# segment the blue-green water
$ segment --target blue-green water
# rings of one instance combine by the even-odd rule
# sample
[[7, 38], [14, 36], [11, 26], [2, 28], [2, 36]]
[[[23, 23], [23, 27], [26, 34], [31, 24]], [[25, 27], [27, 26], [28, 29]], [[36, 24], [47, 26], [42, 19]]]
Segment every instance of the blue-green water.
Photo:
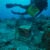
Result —
[[[34, 11], [37, 12], [39, 12], [39, 10], [35, 5], [33, 8], [35, 7], [36, 8], [35, 10], [34, 8], [32, 12], [29, 8], [31, 7], [33, 6], [31, 5], [30, 7], [31, 0], [0, 0], [0, 50], [48, 50], [49, 49], [50, 50], [50, 0], [48, 0], [47, 4], [48, 2], [48, 5], [46, 9], [45, 9], [36, 16], [36, 13], [35, 14], [35, 16], [31, 16], [35, 12], [33, 12]], [[19, 14], [15, 14], [15, 12], [13, 15], [12, 10], [16, 12], [22, 13], [22, 14], [27, 10], [25, 9], [21, 7], [20, 8], [21, 5], [24, 6], [24, 7], [29, 5], [29, 6], [28, 10], [29, 9], [28, 12], [29, 12], [29, 14], [25, 14], [23, 15]], [[20, 5], [20, 6], [15, 6], [11, 8], [8, 8], [6, 6], [7, 4], [11, 4], [8, 6], [11, 7], [14, 3], [16, 5]], [[36, 18], [31, 18], [33, 17], [38, 17]], [[34, 1], [33, 4], [34, 6]]]

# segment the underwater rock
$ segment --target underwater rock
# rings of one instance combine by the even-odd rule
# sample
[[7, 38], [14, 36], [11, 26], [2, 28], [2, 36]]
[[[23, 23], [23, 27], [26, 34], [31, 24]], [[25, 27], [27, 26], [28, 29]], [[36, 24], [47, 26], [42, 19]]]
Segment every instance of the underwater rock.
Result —
[[0, 24], [2, 21], [2, 19], [0, 19]]
[[[0, 23], [0, 33], [1, 33], [0, 42], [3, 42], [4, 43], [4, 41], [8, 41], [12, 39], [14, 39], [14, 33], [15, 33], [14, 29], [10, 30], [6, 26], [7, 26], [7, 23], [9, 23], [10, 24], [10, 22], [7, 22], [7, 20], [3, 19], [3, 21]], [[5, 45], [5, 44], [2, 44]], [[8, 19], [9, 20], [9, 19]], [[13, 23], [13, 22], [12, 23]], [[15, 23], [14, 23], [15, 24]], [[2, 40], [1, 40], [2, 39]], [[7, 43], [6, 43], [7, 44]], [[0, 44], [1, 45], [1, 44]], [[0, 47], [1, 47], [1, 46]]]
[[46, 47], [46, 50], [50, 49], [50, 31], [46, 30], [48, 31], [45, 31], [42, 37], [42, 44], [43, 42], [45, 49]]
[[41, 46], [42, 48], [46, 48], [46, 50], [50, 49], [50, 20], [46, 20], [46, 24], [45, 24], [42, 26], [43, 28], [44, 33], [43, 34], [41, 40]]
[[[30, 40], [32, 35], [31, 30], [31, 24], [29, 24], [26, 22], [25, 24], [24, 22], [22, 26], [21, 24], [18, 28], [18, 32], [15, 33], [17, 34], [15, 35], [19, 34], [18, 38], [15, 39], [19, 39], [18, 40], [23, 42], [24, 40], [24, 43], [30, 42], [28, 41]], [[15, 30], [17, 31], [17, 29]]]
[[20, 35], [26, 37], [30, 37], [31, 35], [31, 29], [30, 31], [31, 25], [23, 25], [19, 27], [19, 31]]
[[7, 24], [7, 28], [10, 29], [14, 29], [15, 28], [14, 25]]
[[46, 20], [46, 24], [42, 26], [44, 30], [50, 30], [50, 20]]
[[[11, 39], [15, 39], [16, 42], [15, 44], [17, 44], [17, 46], [19, 46], [19, 44], [20, 44], [21, 47], [21, 44], [17, 42], [19, 40], [20, 42], [25, 43], [25, 45], [32, 47], [32, 50], [34, 49], [34, 44], [36, 44], [38, 46], [37, 44], [41, 43], [39, 48], [41, 47], [41, 48], [44, 48], [45, 47], [45, 45], [47, 45], [47, 47], [46, 47], [47, 50], [48, 48], [50, 49], [49, 46], [50, 44], [46, 44], [46, 43], [50, 43], [49, 37], [50, 38], [50, 20], [48, 20], [46, 19], [46, 20], [40, 19], [40, 18], [35, 21], [32, 22], [32, 20], [31, 20], [32, 18], [29, 18], [29, 19], [19, 19], [19, 20], [17, 20], [13, 18], [12, 20], [11, 19], [4, 20], [4, 22], [0, 23], [0, 33], [2, 34], [3, 33], [3, 37], [2, 38], [3, 38], [2, 40], [5, 39], [7, 41]], [[42, 31], [45, 32], [45, 35], [42, 33]], [[41, 30], [41, 26], [43, 29]], [[15, 36], [16, 36], [16, 39], [15, 39]], [[20, 41], [20, 39], [23, 39]], [[14, 42], [13, 42], [13, 45], [14, 45]], [[35, 47], [35, 50], [36, 50], [36, 47]], [[9, 29], [7, 27], [9, 27]], [[11, 28], [13, 28], [12, 30]], [[11, 29], [10, 31], [9, 29]], [[42, 41], [40, 41], [42, 39]], [[41, 38], [42, 35], [42, 38]], [[18, 48], [19, 49], [20, 47]], [[5, 34], [7, 34], [5, 35]], [[46, 39], [44, 40], [44, 39]], [[41, 43], [41, 42], [43, 42]], [[42, 43], [44, 43], [42, 44]], [[30, 20], [30, 21], [29, 21]], [[43, 36], [44, 35], [44, 36]], [[8, 38], [7, 37], [8, 37]], [[7, 44], [7, 43], [6, 44]], [[18, 43], [18, 44], [17, 43]], [[23, 45], [24, 46], [24, 45]], [[41, 46], [42, 45], [42, 46]], [[8, 46], [7, 46], [8, 47]], [[21, 48], [22, 49], [22, 48]], [[31, 50], [31, 49], [30, 50]], [[39, 49], [40, 50], [40, 49]], [[43, 49], [42, 50], [43, 50]]]
[[5, 21], [6, 25], [6, 28], [9, 29], [13, 29], [11, 30], [15, 29], [16, 19], [13, 18]]
[[30, 37], [31, 34], [30, 34], [29, 30], [23, 29], [19, 29], [19, 32], [20, 36], [27, 37], [25, 38]]
[[22, 25], [18, 28], [25, 29], [29, 30], [30, 29], [32, 24], [25, 24], [27, 25]]

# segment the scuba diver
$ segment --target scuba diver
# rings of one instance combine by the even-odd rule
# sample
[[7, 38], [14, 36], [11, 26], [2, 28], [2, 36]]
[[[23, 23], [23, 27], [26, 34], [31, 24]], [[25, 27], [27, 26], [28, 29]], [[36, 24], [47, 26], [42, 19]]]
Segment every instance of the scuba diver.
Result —
[[[47, 4], [47, 0], [31, 0], [31, 1], [30, 5], [22, 6], [24, 5], [18, 4], [6, 4], [6, 8], [12, 8], [17, 6], [21, 6], [19, 7], [26, 9], [26, 12], [22, 13], [13, 11], [13, 10], [10, 11], [14, 14], [16, 14], [23, 15], [28, 14], [32, 16], [36, 16], [35, 17], [39, 15], [45, 8], [46, 10]], [[38, 12], [38, 13], [37, 14], [37, 12]]]

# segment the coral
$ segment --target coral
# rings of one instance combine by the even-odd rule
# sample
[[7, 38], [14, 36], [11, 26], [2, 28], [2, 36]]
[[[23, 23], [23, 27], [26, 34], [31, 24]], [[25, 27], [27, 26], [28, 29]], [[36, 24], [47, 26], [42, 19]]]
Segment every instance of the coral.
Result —
[[[26, 45], [27, 47], [30, 48], [30, 50], [33, 50], [34, 49], [36, 50], [36, 49], [41, 49], [44, 50], [44, 49], [48, 49], [49, 48], [49, 42], [50, 42], [49, 38], [50, 38], [50, 20], [45, 17], [45, 16], [41, 15], [39, 18], [36, 18], [36, 21], [32, 21], [32, 18], [28, 18], [29, 19], [21, 18], [17, 20], [17, 19], [12, 18], [12, 19], [7, 19], [5, 20], [4, 18], [0, 24], [0, 34], [1, 36], [0, 36], [0, 39], [1, 41], [0, 42], [1, 43], [0, 45], [0, 47], [5, 48], [6, 47], [9, 48], [10, 47], [10, 48], [14, 48], [15, 45], [15, 48], [17, 49], [18, 48], [19, 49], [18, 47], [22, 46], [22, 45], [25, 46]], [[2, 41], [3, 43], [1, 43]], [[21, 45], [19, 46], [19, 44]], [[10, 47], [11, 45], [12, 47]], [[17, 43], [20, 42], [20, 43]], [[44, 39], [46, 39], [44, 40]], [[1, 44], [3, 44], [1, 45]], [[46, 46], [48, 46], [46, 47]], [[22, 47], [21, 48], [22, 49]], [[42, 16], [43, 16], [43, 17]], [[41, 18], [40, 18], [41, 17]], [[44, 17], [44, 18], [43, 18]], [[2, 40], [1, 39], [2, 39]], [[3, 47], [2, 47], [3, 46]]]

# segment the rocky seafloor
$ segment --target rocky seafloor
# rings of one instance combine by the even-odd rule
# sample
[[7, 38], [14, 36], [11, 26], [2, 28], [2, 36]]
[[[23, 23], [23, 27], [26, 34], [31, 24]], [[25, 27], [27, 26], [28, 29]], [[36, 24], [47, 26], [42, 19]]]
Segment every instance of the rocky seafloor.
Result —
[[24, 19], [26, 18], [14, 19], [16, 18], [6, 19], [1, 19], [0, 17], [0, 50], [50, 50], [50, 17], [47, 17], [46, 15], [46, 17], [42, 15], [36, 19], [33, 19], [33, 22], [31, 19], [33, 18]]

